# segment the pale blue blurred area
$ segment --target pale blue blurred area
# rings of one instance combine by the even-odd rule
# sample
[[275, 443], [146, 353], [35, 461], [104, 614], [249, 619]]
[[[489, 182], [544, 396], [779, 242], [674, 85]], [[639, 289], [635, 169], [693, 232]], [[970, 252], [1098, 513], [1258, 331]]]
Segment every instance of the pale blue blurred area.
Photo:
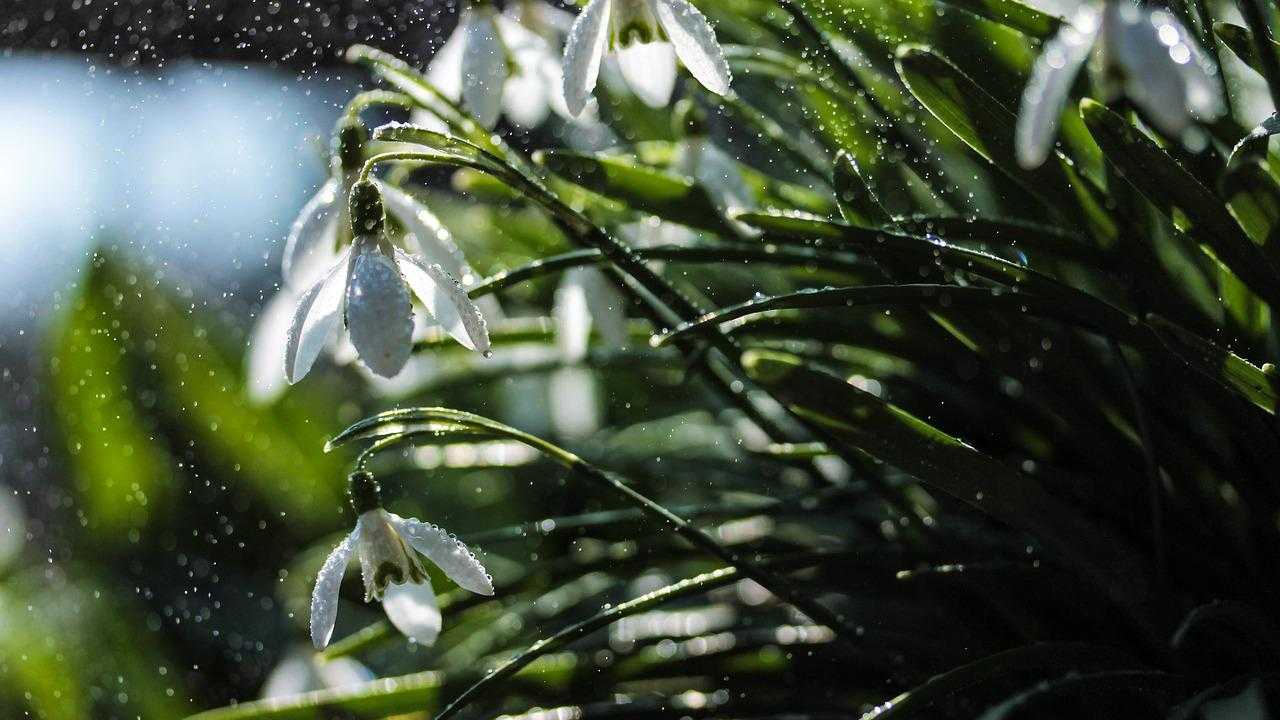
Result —
[[272, 271], [290, 223], [305, 200], [324, 179], [325, 167], [321, 150], [342, 104], [356, 88], [353, 76], [319, 76], [301, 80], [292, 73], [262, 68], [187, 62], [152, 71], [96, 67], [90, 59], [16, 55], [0, 60], [0, 275], [0, 326], [11, 342], [13, 329], [26, 334], [47, 322], [99, 242], [123, 245], [208, 300], [236, 293], [240, 280]]

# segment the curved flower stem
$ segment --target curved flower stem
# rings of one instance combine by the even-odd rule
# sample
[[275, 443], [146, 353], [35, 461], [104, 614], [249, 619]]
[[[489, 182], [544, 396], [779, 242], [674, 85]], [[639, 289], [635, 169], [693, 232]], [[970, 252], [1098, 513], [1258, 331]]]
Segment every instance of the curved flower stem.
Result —
[[512, 676], [537, 659], [618, 620], [675, 599], [697, 594], [732, 583], [742, 576], [740, 568], [727, 567], [692, 577], [605, 610], [536, 642], [527, 649], [491, 672], [465, 690], [436, 715], [435, 720], [445, 720], [454, 716], [490, 685]]
[[[448, 408], [412, 408], [405, 410], [386, 412], [358, 423], [337, 436], [325, 446], [329, 449], [379, 424], [405, 422], [442, 422], [442, 432], [449, 433], [448, 426], [484, 431], [522, 443], [550, 457], [587, 480], [620, 495], [650, 515], [671, 526], [674, 532], [698, 548], [740, 570], [743, 574], [816, 621], [827, 625], [839, 636], [850, 642], [854, 634], [847, 631], [844, 621], [831, 610], [794, 590], [784, 579], [744, 558], [722, 545], [704, 531], [628, 485], [610, 473], [584, 460], [572, 452], [546, 440], [482, 416]], [[394, 435], [382, 439], [362, 452], [356, 463], [366, 462], [369, 455], [396, 444], [403, 436]]]
[[[646, 260], [665, 260], [680, 263], [715, 263], [727, 261], [755, 262], [788, 266], [819, 266], [825, 270], [833, 269], [850, 272], [869, 270], [870, 265], [850, 254], [824, 252], [805, 248], [768, 248], [759, 246], [689, 247], [667, 244], [635, 249], [637, 255]], [[530, 279], [576, 267], [603, 264], [606, 260], [602, 252], [596, 249], [582, 249], [540, 259], [512, 269], [500, 272], [482, 280], [468, 289], [469, 296], [473, 299], [494, 293]]]
[[[610, 263], [615, 281], [657, 327], [671, 328], [704, 314], [699, 307], [647, 265], [633, 249], [614, 238], [583, 215], [568, 206], [538, 180], [519, 171], [475, 145], [420, 128], [391, 125], [375, 131], [375, 139], [414, 143], [428, 149], [382, 153], [368, 159], [361, 171], [361, 179], [366, 178], [378, 164], [391, 161], [421, 161], [470, 168], [493, 175], [544, 207], [568, 236], [585, 246], [598, 249]], [[703, 342], [682, 339], [675, 342], [684, 355], [694, 360], [694, 370], [729, 402], [737, 406], [768, 435], [775, 439], [796, 439], [796, 433], [779, 422], [776, 415], [826, 440], [821, 429], [791, 413], [787, 407], [765, 392], [771, 406], [767, 409], [751, 391], [759, 389], [742, 370], [737, 342], [723, 333], [715, 332]], [[899, 489], [877, 481], [873, 486], [881, 498], [900, 515], [919, 518], [919, 514]], [[855, 456], [845, 460], [855, 467], [860, 463]], [[810, 473], [819, 478], [825, 477], [814, 468]]]
[[369, 90], [358, 93], [345, 106], [343, 116], [349, 119], [357, 118], [360, 113], [369, 108], [379, 106], [396, 107], [409, 110], [415, 107], [413, 100], [405, 94], [384, 90]]

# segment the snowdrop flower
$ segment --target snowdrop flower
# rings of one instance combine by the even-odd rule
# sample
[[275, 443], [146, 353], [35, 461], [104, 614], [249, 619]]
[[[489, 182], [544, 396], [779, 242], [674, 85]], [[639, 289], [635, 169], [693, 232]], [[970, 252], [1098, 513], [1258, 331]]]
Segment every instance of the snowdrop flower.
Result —
[[291, 384], [304, 377], [343, 319], [352, 344], [366, 367], [380, 376], [393, 377], [405, 366], [411, 352], [413, 327], [410, 292], [420, 299], [429, 315], [463, 346], [488, 355], [489, 343], [485, 320], [460, 284], [438, 264], [393, 246], [385, 235], [383, 200], [378, 187], [371, 181], [359, 181], [352, 188], [350, 209], [355, 236], [351, 245], [342, 251], [330, 268], [301, 295], [288, 332], [285, 353], [285, 374]]
[[511, 4], [501, 15], [489, 4], [470, 4], [462, 11], [457, 28], [431, 61], [427, 70], [427, 79], [447, 97], [458, 101], [486, 127], [492, 127], [502, 113], [521, 127], [532, 128], [543, 123], [551, 109], [567, 114], [560, 91], [561, 77], [558, 55], [563, 36], [568, 27], [568, 14], [543, 3], [526, 0]]
[[1192, 36], [1168, 11], [1141, 7], [1119, 0], [1110, 0], [1100, 7], [1091, 4], [1081, 5], [1039, 56], [1023, 94], [1015, 138], [1018, 161], [1026, 168], [1038, 167], [1049, 154], [1073, 80], [1087, 59], [1093, 54], [1094, 69], [1108, 99], [1124, 94], [1135, 103], [1161, 132], [1180, 138], [1191, 126], [1194, 115], [1210, 121], [1222, 113], [1220, 81], [1216, 70], [1207, 60]]
[[345, 570], [353, 555], [357, 557], [361, 568], [366, 601], [379, 600], [392, 624], [405, 635], [419, 644], [428, 645], [434, 642], [441, 628], [442, 622], [435, 595], [422, 562], [423, 555], [461, 587], [480, 595], [494, 595], [492, 580], [480, 563], [464, 544], [435, 525], [401, 517], [382, 509], [378, 485], [370, 474], [357, 471], [348, 478], [351, 503], [358, 516], [356, 527], [329, 555], [318, 574], [312, 597], [310, 616], [311, 639], [317, 648], [324, 648], [330, 640], [336, 620], [339, 591]]
[[557, 341], [561, 354], [566, 362], [575, 363], [584, 359], [588, 352], [591, 332], [594, 325], [607, 345], [614, 347], [624, 347], [628, 342], [627, 321], [625, 314], [625, 300], [600, 269], [585, 266], [572, 268], [564, 273], [555, 293], [552, 315], [556, 321]]
[[570, 112], [575, 116], [582, 112], [596, 85], [604, 55], [614, 54], [626, 84], [641, 100], [652, 107], [664, 107], [669, 101], [675, 84], [677, 56], [697, 80], [710, 91], [723, 96], [730, 94], [730, 71], [714, 33], [706, 18], [686, 0], [591, 0], [573, 24], [566, 42], [563, 67], [564, 97]]
[[734, 212], [756, 208], [756, 202], [736, 161], [715, 145], [707, 135], [705, 119], [702, 112], [690, 102], [682, 101], [676, 105], [675, 122], [684, 135], [675, 163], [675, 169], [696, 181], [705, 191], [720, 213], [737, 233], [745, 238], [760, 235], [759, 231], [735, 219]]
[[350, 687], [375, 680], [373, 672], [359, 662], [347, 657], [343, 657], [326, 660], [306, 648], [295, 648], [288, 653], [272, 671], [264, 683], [261, 693], [262, 698], [285, 697], [325, 689]]

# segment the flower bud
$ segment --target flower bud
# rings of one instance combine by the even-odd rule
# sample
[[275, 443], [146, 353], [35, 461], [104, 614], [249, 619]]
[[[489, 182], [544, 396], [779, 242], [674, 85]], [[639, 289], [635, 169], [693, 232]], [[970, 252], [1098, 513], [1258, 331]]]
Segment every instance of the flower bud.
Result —
[[353, 234], [357, 236], [364, 235], [381, 235], [384, 223], [384, 209], [380, 191], [372, 181], [362, 180], [353, 185], [350, 195], [350, 212]]
[[371, 473], [364, 471], [357, 471], [349, 474], [347, 492], [352, 507], [357, 516], [362, 515], [366, 512], [377, 509], [381, 507], [381, 500], [380, 487]]
[[365, 126], [357, 120], [347, 119], [340, 124], [333, 141], [333, 154], [337, 158], [341, 170], [350, 172], [359, 170], [364, 162], [364, 151], [369, 139], [369, 133]]

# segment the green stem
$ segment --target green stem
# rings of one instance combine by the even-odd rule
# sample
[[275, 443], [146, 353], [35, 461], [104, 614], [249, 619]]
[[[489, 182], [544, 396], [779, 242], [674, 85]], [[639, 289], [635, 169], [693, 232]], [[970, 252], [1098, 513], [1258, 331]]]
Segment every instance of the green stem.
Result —
[[[399, 411], [389, 411], [352, 426], [331, 441], [326, 447], [330, 448], [380, 423], [438, 421], [473, 429], [479, 429], [520, 442], [550, 457], [587, 480], [621, 496], [647, 513], [672, 527], [675, 532], [698, 548], [734, 567], [778, 597], [791, 604], [814, 620], [825, 624], [847, 641], [853, 636], [834, 612], [794, 591], [785, 580], [745, 559], [719, 543], [707, 533], [598, 467], [584, 460], [575, 454], [544, 439], [481, 416], [448, 408], [415, 408]], [[363, 464], [370, 452], [384, 449], [400, 440], [395, 436], [381, 440], [362, 454], [357, 462]]]

